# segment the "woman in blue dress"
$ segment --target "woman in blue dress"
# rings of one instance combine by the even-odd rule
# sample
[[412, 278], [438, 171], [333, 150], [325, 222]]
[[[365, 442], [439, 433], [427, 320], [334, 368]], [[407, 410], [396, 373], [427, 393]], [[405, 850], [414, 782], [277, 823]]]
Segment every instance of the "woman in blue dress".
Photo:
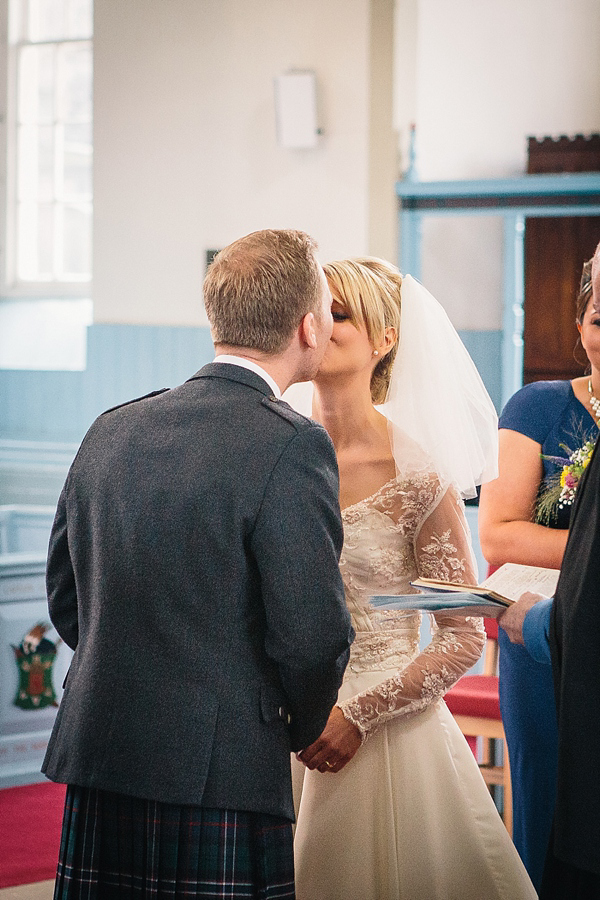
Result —
[[[511, 562], [555, 568], [561, 567], [578, 473], [597, 435], [600, 412], [600, 315], [595, 313], [591, 301], [591, 259], [584, 267], [578, 299], [576, 319], [582, 345], [589, 363], [587, 375], [568, 381], [544, 381], [527, 384], [508, 401], [499, 421], [499, 478], [482, 487], [479, 514], [480, 540], [485, 558], [493, 565]], [[499, 629], [499, 680], [500, 704], [509, 751], [513, 797], [513, 839], [534, 884], [539, 891], [555, 806], [557, 755], [557, 733], [552, 668], [535, 661], [522, 646], [510, 643], [505, 633]], [[569, 459], [575, 451], [580, 451], [579, 458]]]

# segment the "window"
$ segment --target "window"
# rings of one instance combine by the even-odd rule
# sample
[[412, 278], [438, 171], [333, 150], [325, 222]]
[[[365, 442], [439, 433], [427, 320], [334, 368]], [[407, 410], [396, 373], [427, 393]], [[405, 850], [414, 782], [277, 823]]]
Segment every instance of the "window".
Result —
[[42, 286], [46, 296], [88, 295], [91, 275], [92, 207], [92, 0], [9, 0], [8, 148], [7, 247], [5, 278], [9, 294], [39, 295]]

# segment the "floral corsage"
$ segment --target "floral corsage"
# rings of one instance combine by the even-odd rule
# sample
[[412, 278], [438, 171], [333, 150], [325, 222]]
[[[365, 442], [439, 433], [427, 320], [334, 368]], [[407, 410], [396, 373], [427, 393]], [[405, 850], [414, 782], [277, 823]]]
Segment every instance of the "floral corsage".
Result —
[[547, 486], [538, 500], [536, 519], [537, 523], [548, 524], [555, 515], [557, 511], [572, 505], [581, 478], [590, 461], [597, 439], [587, 439], [578, 450], [570, 452], [565, 445], [561, 445], [568, 455], [564, 457], [554, 456], [543, 456], [542, 458], [548, 460], [561, 467], [561, 471], [547, 480]]

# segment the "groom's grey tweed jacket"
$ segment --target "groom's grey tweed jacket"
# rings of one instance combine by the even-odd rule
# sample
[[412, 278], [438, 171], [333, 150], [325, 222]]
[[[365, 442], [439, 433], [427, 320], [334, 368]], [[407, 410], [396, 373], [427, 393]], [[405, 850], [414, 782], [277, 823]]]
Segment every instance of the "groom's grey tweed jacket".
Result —
[[273, 397], [264, 379], [240, 367], [213, 362], [181, 386], [117, 408], [99, 417], [86, 435], [63, 488], [50, 541], [47, 580], [50, 615], [61, 637], [75, 652], [43, 768], [49, 779], [174, 803], [266, 812], [293, 818], [289, 754], [316, 740], [336, 699], [353, 636], [337, 564], [342, 542], [335, 455], [326, 431]]

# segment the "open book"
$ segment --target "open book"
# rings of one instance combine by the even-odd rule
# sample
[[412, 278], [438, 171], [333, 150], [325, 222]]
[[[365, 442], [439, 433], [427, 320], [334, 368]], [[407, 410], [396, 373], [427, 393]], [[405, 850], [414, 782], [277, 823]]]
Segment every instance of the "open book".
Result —
[[479, 585], [474, 585], [439, 581], [423, 578], [414, 580], [410, 585], [419, 589], [420, 593], [403, 595], [378, 595], [371, 598], [374, 607], [392, 609], [417, 609], [433, 612], [445, 610], [459, 614], [492, 617], [497, 616], [520, 597], [526, 590], [549, 596], [554, 594], [560, 570], [510, 563], [502, 566]]

